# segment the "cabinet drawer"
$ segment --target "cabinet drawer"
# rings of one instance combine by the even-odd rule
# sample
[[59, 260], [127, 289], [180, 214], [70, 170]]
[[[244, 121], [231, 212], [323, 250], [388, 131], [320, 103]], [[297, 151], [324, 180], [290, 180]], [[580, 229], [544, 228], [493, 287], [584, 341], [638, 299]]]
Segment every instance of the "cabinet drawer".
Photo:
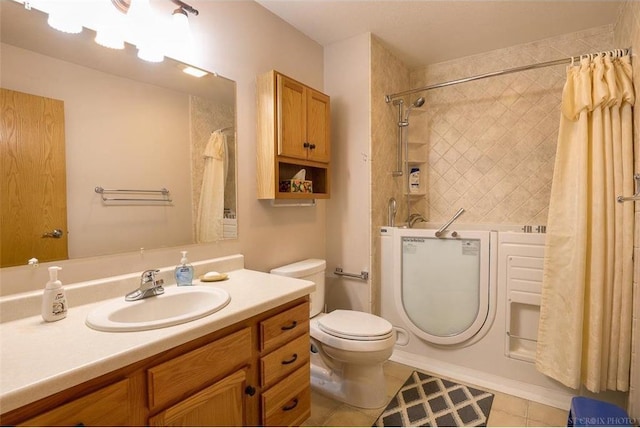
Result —
[[149, 408], [154, 409], [182, 397], [186, 394], [194, 392], [218, 378], [248, 363], [251, 356], [251, 339], [250, 328], [246, 328], [237, 332], [176, 358], [151, 368], [147, 370], [148, 380]]
[[310, 368], [308, 363], [298, 369], [290, 376], [286, 378], [264, 393], [262, 395], [262, 421], [264, 426], [298, 426], [310, 416], [311, 395], [310, 386]]
[[277, 349], [260, 359], [261, 379], [261, 386], [266, 387], [283, 378], [305, 364], [309, 364], [310, 344], [309, 334], [305, 334]]
[[65, 404], [50, 411], [39, 415], [20, 424], [24, 426], [125, 426], [133, 424], [129, 419], [130, 411], [129, 379], [125, 379]]
[[281, 345], [304, 333], [309, 331], [309, 307], [307, 301], [297, 306], [273, 316], [261, 322], [260, 323], [260, 351], [269, 350]]

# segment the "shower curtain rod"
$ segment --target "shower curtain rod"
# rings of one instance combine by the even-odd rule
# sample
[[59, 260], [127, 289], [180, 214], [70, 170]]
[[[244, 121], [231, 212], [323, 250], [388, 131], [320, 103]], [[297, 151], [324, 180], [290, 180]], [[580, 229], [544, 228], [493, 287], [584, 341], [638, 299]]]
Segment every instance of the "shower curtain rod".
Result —
[[435, 84], [419, 88], [412, 89], [385, 96], [385, 101], [388, 103], [396, 98], [411, 94], [449, 86], [501, 75], [558, 65], [566, 64], [570, 64], [576, 60], [586, 56], [602, 55], [605, 54], [614, 55], [617, 57], [623, 56], [631, 52], [630, 48], [618, 49], [590, 54], [576, 56], [545, 62], [523, 66], [477, 75], [459, 79]]

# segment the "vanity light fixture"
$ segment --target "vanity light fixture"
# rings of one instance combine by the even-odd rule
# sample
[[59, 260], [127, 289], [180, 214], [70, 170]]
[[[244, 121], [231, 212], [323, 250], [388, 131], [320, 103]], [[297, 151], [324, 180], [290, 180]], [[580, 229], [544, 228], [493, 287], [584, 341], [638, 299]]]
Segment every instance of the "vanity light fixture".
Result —
[[[191, 43], [191, 36], [187, 14], [200, 15], [198, 10], [180, 0], [169, 0], [179, 7], [172, 11], [171, 21], [163, 19], [151, 7], [148, 0], [102, 0], [90, 6], [83, 5], [84, 9], [92, 8], [83, 14], [78, 5], [85, 3], [66, 0], [53, 2], [37, 2], [45, 7], [41, 9], [48, 13], [48, 22], [51, 27], [67, 33], [81, 33], [83, 25], [96, 30], [95, 42], [103, 46], [114, 49], [124, 49], [125, 39], [135, 44], [138, 49], [138, 57], [146, 61], [155, 62], [162, 62], [169, 45], [183, 46]], [[167, 31], [166, 25], [172, 27]], [[24, 4], [29, 5], [29, 1]], [[105, 4], [108, 8], [104, 9]]]
[[194, 67], [188, 66], [181, 70], [185, 73], [198, 78], [205, 76], [210, 73], [203, 70]]

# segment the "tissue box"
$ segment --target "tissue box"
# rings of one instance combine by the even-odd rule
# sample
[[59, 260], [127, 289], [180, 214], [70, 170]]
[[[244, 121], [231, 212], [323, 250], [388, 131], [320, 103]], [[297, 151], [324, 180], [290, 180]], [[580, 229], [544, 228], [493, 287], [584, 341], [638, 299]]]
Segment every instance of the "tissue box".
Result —
[[289, 180], [280, 180], [279, 185], [279, 191], [289, 193], [313, 193], [312, 186], [312, 181], [308, 180], [291, 179]]

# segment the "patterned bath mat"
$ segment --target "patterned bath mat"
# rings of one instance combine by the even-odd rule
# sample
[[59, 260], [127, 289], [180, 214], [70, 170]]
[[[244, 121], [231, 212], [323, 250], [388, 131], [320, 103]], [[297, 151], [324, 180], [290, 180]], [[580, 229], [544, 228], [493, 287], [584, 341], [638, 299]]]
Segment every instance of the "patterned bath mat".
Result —
[[427, 375], [420, 372], [414, 371], [407, 380], [376, 421], [373, 426], [383, 427], [418, 426], [441, 426], [457, 427], [486, 426], [494, 395], [491, 393]]

